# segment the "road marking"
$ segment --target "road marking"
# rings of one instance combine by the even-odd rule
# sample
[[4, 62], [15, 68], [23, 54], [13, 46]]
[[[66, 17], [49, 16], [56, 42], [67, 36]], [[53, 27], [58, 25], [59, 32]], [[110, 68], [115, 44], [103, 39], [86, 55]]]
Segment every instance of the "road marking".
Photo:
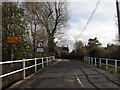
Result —
[[77, 76], [77, 73], [74, 71], [72, 65], [71, 68], [74, 74], [75, 75], [78, 82], [83, 88], [84, 86], [80, 80]]
[[53, 65], [59, 62], [56, 62], [51, 65]]
[[63, 61], [70, 61], [68, 59], [64, 59]]
[[84, 86], [78, 77], [76, 78], [79, 84], [83, 87], [84, 87]]

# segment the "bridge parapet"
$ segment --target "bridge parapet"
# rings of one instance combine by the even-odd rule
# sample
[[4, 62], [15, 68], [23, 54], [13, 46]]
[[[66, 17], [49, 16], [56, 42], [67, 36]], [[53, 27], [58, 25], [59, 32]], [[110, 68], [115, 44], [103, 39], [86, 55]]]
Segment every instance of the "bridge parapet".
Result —
[[55, 57], [53, 56], [49, 56], [51, 57], [46, 57], [36, 58], [28, 59], [18, 60], [12, 61], [0, 62], [0, 64], [2, 67], [2, 73], [0, 75], [0, 80], [1, 84], [2, 84], [0, 88], [4, 88], [14, 83], [19, 80], [24, 79], [26, 79], [26, 76], [28, 76], [32, 75], [36, 73], [43, 68], [48, 65], [52, 63], [53, 60], [54, 62]]
[[106, 69], [107, 70], [112, 72], [113, 71], [115, 73], [120, 73], [120, 60], [114, 59], [103, 58], [89, 57], [84, 57], [84, 62], [85, 62], [92, 65], [102, 68]]

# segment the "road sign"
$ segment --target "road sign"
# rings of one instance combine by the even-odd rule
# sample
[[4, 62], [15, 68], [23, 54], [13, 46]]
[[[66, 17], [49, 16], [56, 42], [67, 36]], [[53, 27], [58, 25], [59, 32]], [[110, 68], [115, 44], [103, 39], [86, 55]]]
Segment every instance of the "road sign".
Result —
[[43, 48], [44, 44], [43, 41], [38, 41], [37, 44], [37, 52], [43, 52]]
[[37, 48], [37, 52], [43, 52], [43, 48]]
[[38, 41], [37, 46], [37, 48], [43, 48], [44, 44], [43, 41]]
[[20, 38], [19, 36], [7, 36], [6, 39], [6, 43], [19, 43], [20, 41], [19, 42]]

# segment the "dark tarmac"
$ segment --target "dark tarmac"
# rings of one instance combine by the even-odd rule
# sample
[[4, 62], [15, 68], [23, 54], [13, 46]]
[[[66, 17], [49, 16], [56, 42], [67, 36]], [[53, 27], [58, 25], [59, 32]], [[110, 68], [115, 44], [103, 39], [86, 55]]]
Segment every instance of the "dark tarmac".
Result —
[[80, 61], [81, 60], [69, 60], [65, 59], [62, 61], [60, 61], [49, 66], [45, 68], [41, 71], [40, 71], [36, 74], [30, 78], [25, 80], [18, 84], [18, 83], [10, 87], [11, 88], [97, 88], [95, 89], [102, 88], [119, 88], [118, 90], [120, 90], [120, 82], [118, 79], [119, 78], [117, 74], [114, 74], [104, 70], [98, 68]]

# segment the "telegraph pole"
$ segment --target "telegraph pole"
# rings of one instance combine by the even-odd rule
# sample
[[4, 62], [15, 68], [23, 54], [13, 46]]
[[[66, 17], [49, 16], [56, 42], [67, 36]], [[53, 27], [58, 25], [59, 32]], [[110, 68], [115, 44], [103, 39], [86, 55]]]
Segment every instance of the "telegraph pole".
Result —
[[119, 4], [118, 0], [116, 0], [116, 6], [117, 12], [118, 24], [118, 28], [119, 38], [119, 42], [120, 40], [120, 13], [119, 8]]
[[[117, 12], [118, 24], [118, 32], [119, 36], [118, 34], [119, 39], [118, 40], [118, 44], [120, 44], [120, 13], [119, 8], [119, 4], [118, 0], [116, 0], [116, 6]], [[119, 53], [120, 49], [120, 45], [118, 48], [118, 55], [120, 55], [120, 51]], [[120, 59], [120, 56], [116, 57]]]

